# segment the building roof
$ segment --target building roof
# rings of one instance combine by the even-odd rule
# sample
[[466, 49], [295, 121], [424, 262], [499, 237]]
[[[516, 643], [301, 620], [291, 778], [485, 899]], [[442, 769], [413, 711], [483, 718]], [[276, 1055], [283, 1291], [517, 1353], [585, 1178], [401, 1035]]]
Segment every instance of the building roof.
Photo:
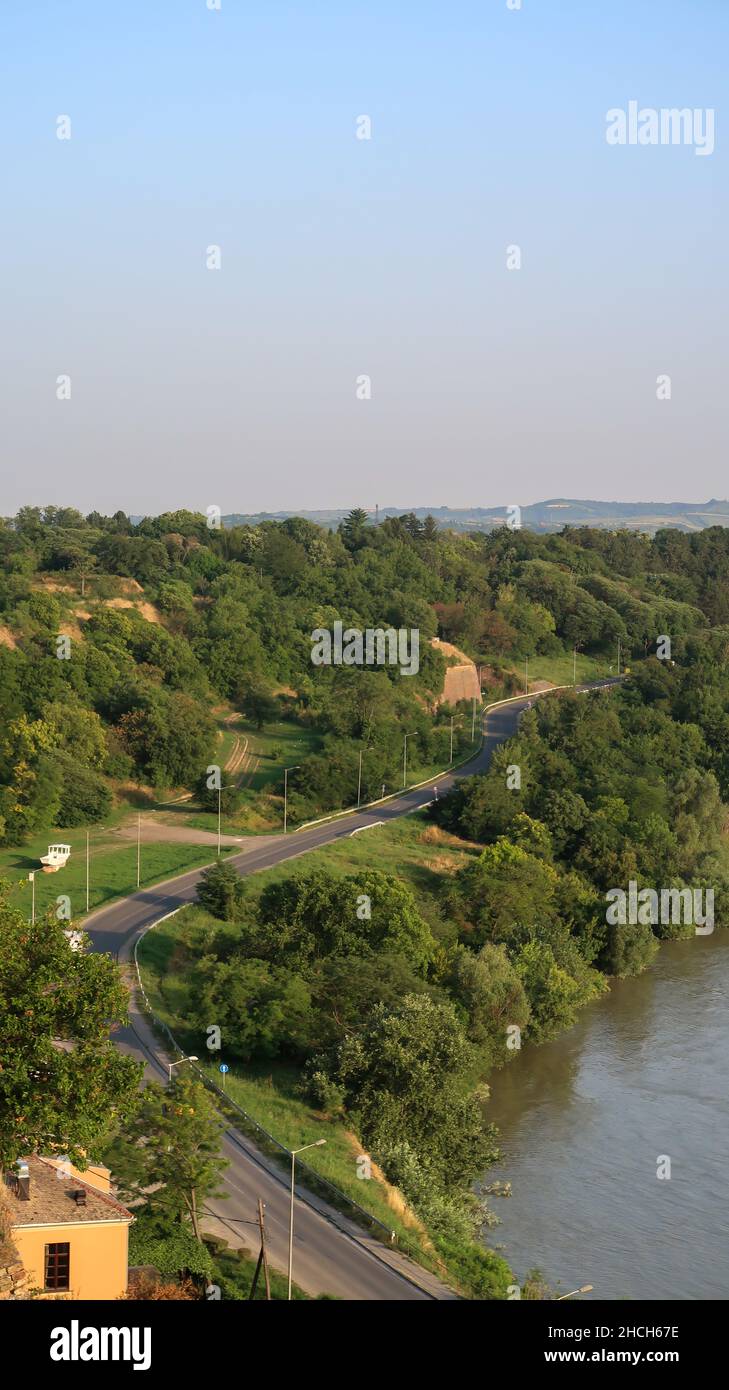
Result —
[[[56, 1164], [37, 1155], [32, 1155], [22, 1160], [27, 1163], [30, 1175], [30, 1199], [26, 1200], [19, 1198], [14, 1174], [4, 1174], [5, 1185], [3, 1194], [12, 1229], [26, 1226], [51, 1224], [68, 1225], [96, 1222], [120, 1222], [133, 1220], [132, 1214], [110, 1194], [103, 1192], [76, 1176], [66, 1176]], [[73, 1194], [82, 1188], [86, 1194], [85, 1205], [78, 1205]]]

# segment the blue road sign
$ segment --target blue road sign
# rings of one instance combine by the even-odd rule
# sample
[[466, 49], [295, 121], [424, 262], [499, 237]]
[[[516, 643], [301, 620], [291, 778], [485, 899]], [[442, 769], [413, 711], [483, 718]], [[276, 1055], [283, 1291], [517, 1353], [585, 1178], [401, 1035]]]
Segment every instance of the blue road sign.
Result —
[[224, 1074], [228, 1072], [229, 1068], [227, 1064], [221, 1063], [219, 1067], [220, 1072]]

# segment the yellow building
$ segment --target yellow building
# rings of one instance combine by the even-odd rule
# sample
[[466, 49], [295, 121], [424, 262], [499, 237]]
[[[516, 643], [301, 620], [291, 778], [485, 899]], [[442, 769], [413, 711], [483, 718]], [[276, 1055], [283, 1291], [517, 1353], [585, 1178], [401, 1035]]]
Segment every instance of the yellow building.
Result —
[[128, 1232], [133, 1215], [112, 1196], [108, 1169], [93, 1166], [82, 1174], [68, 1163], [33, 1155], [19, 1162], [15, 1173], [5, 1174], [4, 1195], [11, 1237], [31, 1286], [47, 1296], [85, 1300], [114, 1300], [127, 1290]]

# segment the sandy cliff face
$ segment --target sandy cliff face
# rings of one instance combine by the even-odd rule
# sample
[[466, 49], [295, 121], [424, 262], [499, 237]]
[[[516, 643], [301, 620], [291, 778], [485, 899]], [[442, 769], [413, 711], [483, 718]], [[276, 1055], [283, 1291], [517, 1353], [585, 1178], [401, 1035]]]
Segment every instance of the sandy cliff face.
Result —
[[471, 700], [475, 698], [480, 702], [481, 694], [476, 666], [464, 653], [450, 643], [434, 638], [431, 644], [447, 658], [456, 658], [456, 663], [447, 667], [444, 688], [437, 703], [455, 704], [462, 700]]

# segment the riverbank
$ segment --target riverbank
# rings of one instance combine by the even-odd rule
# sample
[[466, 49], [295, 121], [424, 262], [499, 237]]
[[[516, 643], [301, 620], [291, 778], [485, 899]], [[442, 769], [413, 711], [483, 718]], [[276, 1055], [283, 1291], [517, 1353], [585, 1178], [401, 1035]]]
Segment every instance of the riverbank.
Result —
[[488, 1116], [499, 1128], [503, 1161], [486, 1175], [487, 1181], [508, 1179], [513, 1196], [497, 1204], [499, 1245], [518, 1278], [535, 1265], [562, 1291], [592, 1282], [592, 1299], [726, 1299], [729, 1295], [729, 1244], [727, 1240], [726, 1155], [729, 1148], [729, 1101], [726, 1082], [726, 1059], [729, 1054], [729, 932], [719, 930], [710, 936], [663, 944], [652, 965], [640, 976], [613, 981], [609, 993], [586, 1007], [575, 1027], [551, 1042], [526, 1046], [510, 1066], [492, 1075]]

